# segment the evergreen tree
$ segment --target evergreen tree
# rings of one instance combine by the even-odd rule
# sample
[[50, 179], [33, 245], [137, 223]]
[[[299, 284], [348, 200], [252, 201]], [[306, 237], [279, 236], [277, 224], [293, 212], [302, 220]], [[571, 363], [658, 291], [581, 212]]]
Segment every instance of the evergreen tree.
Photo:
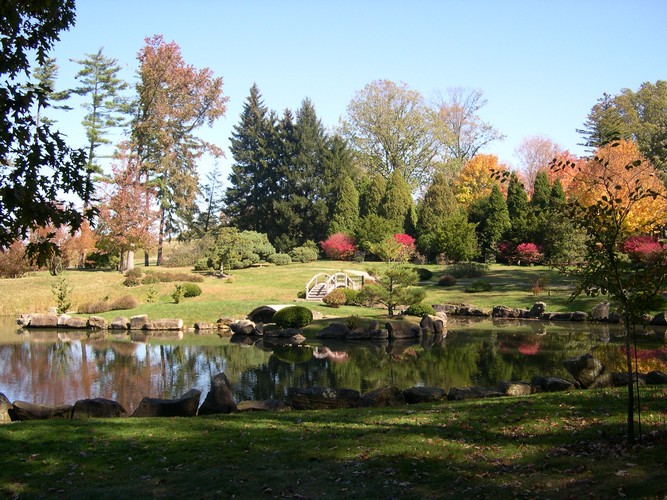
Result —
[[534, 211], [538, 212], [548, 208], [551, 191], [551, 186], [546, 172], [542, 170], [543, 171], [538, 172], [536, 176], [533, 188], [533, 192], [530, 204]]
[[[342, 186], [346, 179], [351, 179], [357, 192], [358, 204], [357, 210], [359, 210], [360, 195], [356, 185], [359, 175], [354, 164], [352, 151], [345, 140], [338, 133], [328, 137], [324, 153], [322, 178], [325, 186], [324, 195], [327, 201], [328, 212], [331, 219], [335, 209]], [[333, 234], [329, 230], [327, 234]]]
[[75, 77], [79, 82], [79, 86], [71, 91], [76, 94], [89, 99], [81, 105], [87, 112], [82, 121], [85, 130], [88, 143], [87, 152], [87, 172], [90, 180], [92, 174], [100, 174], [103, 170], [97, 161], [97, 149], [101, 146], [111, 142], [107, 137], [110, 130], [126, 124], [126, 116], [130, 111], [130, 106], [127, 100], [120, 93], [129, 86], [126, 82], [119, 78], [118, 74], [121, 69], [116, 59], [104, 56], [101, 47], [96, 54], [86, 54], [84, 59], [74, 61], [82, 67]]
[[442, 230], [444, 218], [449, 215], [457, 209], [457, 204], [446, 174], [442, 172], [436, 172], [431, 183], [425, 193], [419, 205], [418, 211], [418, 232], [417, 245], [420, 251], [431, 258], [440, 253], [434, 246], [436, 234]]
[[630, 139], [630, 134], [627, 125], [623, 122], [623, 117], [615, 101], [614, 97], [604, 92], [602, 97], [598, 100], [589, 113], [583, 129], [577, 129], [577, 132], [583, 136], [584, 141], [581, 145], [585, 146], [590, 149], [594, 150], [611, 142], [622, 139]]
[[511, 229], [508, 236], [512, 243], [517, 244], [528, 240], [530, 232], [530, 212], [528, 198], [527, 194], [523, 185], [516, 174], [512, 173], [509, 180], [507, 195], [507, 206], [511, 224]]
[[471, 206], [469, 212], [469, 222], [477, 223], [477, 233], [483, 256], [486, 261], [492, 260], [495, 256], [497, 244], [502, 240], [506, 233], [511, 227], [506, 201], [498, 185], [494, 183], [491, 193], [487, 196], [476, 200]]
[[372, 214], [377, 215], [379, 211], [387, 186], [387, 182], [380, 174], [376, 173], [369, 177], [365, 178], [365, 181], [362, 185], [360, 196], [360, 216], [365, 217]]
[[253, 84], [243, 109], [240, 121], [233, 129], [230, 150], [234, 161], [229, 178], [230, 187], [226, 190], [225, 199], [226, 212], [230, 218], [231, 224], [241, 230], [252, 230], [262, 233], [268, 233], [275, 220], [273, 202], [278, 188], [277, 167], [277, 148], [278, 140], [275, 116], [264, 106], [258, 86]]
[[[38, 86], [44, 93], [49, 102], [48, 107], [68, 111], [73, 109], [65, 104], [57, 105], [53, 103], [66, 101], [70, 96], [70, 91], [55, 91], [55, 84], [58, 74], [59, 69], [55, 58], [47, 58], [44, 63], [39, 65], [32, 74]], [[38, 102], [35, 121], [37, 125], [44, 124], [49, 126], [56, 123], [43, 114], [43, 108], [47, 107]]]
[[387, 184], [385, 192], [378, 211], [380, 216], [384, 217], [391, 225], [396, 233], [400, 233], [405, 232], [405, 222], [413, 203], [411, 194], [411, 190], [400, 171], [394, 170], [390, 175]]
[[550, 194], [549, 203], [549, 208], [553, 211], [561, 210], [565, 206], [567, 199], [563, 188], [560, 179], [556, 178], [552, 186]]
[[463, 207], [459, 207], [443, 217], [440, 227], [434, 233], [432, 245], [432, 249], [435, 254], [442, 254], [449, 260], [456, 262], [468, 261], [473, 259], [479, 255], [479, 250], [476, 232], [476, 224], [467, 221], [468, 215], [466, 211]]
[[348, 175], [346, 175], [337, 194], [337, 201], [335, 205], [328, 230], [330, 235], [340, 232], [351, 235], [354, 233], [359, 221], [359, 194], [353, 182]]

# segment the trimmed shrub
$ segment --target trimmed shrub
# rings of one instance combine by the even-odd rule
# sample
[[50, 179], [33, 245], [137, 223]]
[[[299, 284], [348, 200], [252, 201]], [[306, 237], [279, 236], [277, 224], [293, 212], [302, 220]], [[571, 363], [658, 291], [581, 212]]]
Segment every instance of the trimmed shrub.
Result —
[[446, 269], [447, 274], [450, 274], [456, 278], [475, 278], [484, 276], [488, 271], [488, 265], [480, 263], [471, 262], [467, 263], [458, 263], [450, 265]]
[[344, 292], [346, 298], [345, 305], [359, 305], [359, 298], [360, 290], [356, 290], [349, 288], [340, 289]]
[[465, 287], [465, 292], [470, 293], [474, 293], [487, 292], [491, 290], [492, 288], [491, 284], [483, 280], [476, 280], [470, 284], [466, 289]]
[[183, 296], [187, 298], [188, 297], [194, 297], [198, 296], [202, 294], [202, 290], [196, 283], [187, 282], [180, 285], [183, 291]]
[[336, 233], [328, 238], [327, 240], [321, 243], [322, 248], [327, 258], [334, 260], [348, 260], [352, 258], [357, 250], [357, 248], [352, 237], [343, 233]]
[[288, 265], [292, 263], [292, 259], [291, 259], [290, 255], [283, 253], [278, 253], [267, 256], [267, 260], [268, 262], [277, 266]]
[[421, 281], [426, 281], [430, 280], [433, 276], [433, 272], [426, 268], [417, 268], [416, 271], [419, 277], [420, 282]]
[[278, 310], [273, 318], [273, 322], [280, 328], [301, 328], [306, 326], [312, 322], [313, 318], [312, 311], [306, 307], [300, 306], [291, 306]]
[[161, 282], [165, 283], [178, 281], [191, 282], [204, 282], [204, 277], [195, 274], [187, 273], [172, 273], [160, 271], [151, 271], [146, 273], [146, 276], [151, 276], [158, 281], [152, 281], [149, 283]]
[[84, 303], [78, 306], [78, 313], [85, 314], [97, 314], [107, 312], [111, 310], [111, 306], [107, 300], [99, 300], [99, 301]]
[[543, 259], [543, 255], [539, 246], [533, 243], [520, 243], [516, 248], [516, 257], [519, 262], [531, 264], [538, 263]]
[[312, 247], [306, 246], [300, 246], [292, 249], [289, 254], [293, 262], [306, 263], [316, 261], [318, 258], [318, 253], [317, 249]]
[[194, 267], [193, 267], [195, 271], [205, 271], [212, 268], [212, 262], [207, 258], [200, 258], [195, 262]]
[[129, 287], [135, 287], [141, 285], [142, 283], [141, 279], [137, 277], [125, 277], [127, 278], [123, 281], [123, 285]]
[[92, 252], [86, 255], [85, 268], [90, 269], [117, 268], [120, 262], [119, 256], [105, 253], [101, 252]]
[[457, 284], [457, 280], [456, 277], [450, 274], [446, 274], [446, 275], [441, 276], [438, 281], [438, 286], [442, 286], [446, 287], [453, 286]]
[[421, 317], [425, 314], [430, 315], [435, 315], [435, 309], [430, 305], [421, 303], [417, 303], [409, 306], [403, 313], [405, 315]]
[[146, 285], [160, 283], [160, 281], [158, 277], [151, 273], [150, 274], [146, 274], [141, 280], [141, 284]]
[[142, 270], [139, 268], [134, 268], [125, 272], [124, 274], [126, 278], [141, 278], [143, 274]]
[[130, 295], [124, 295], [113, 301], [110, 305], [110, 310], [121, 310], [132, 309], [136, 308], [139, 304], [136, 298]]
[[346, 296], [345, 292], [343, 288], [337, 288], [328, 293], [323, 299], [323, 302], [327, 305], [331, 307], [337, 308], [346, 303]]

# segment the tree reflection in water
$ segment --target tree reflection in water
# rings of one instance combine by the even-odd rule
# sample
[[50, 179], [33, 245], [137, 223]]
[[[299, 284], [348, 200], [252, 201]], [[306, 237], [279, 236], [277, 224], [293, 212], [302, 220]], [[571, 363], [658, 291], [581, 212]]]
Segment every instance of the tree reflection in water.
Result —
[[[237, 400], [284, 398], [289, 387], [344, 387], [366, 392], [389, 384], [404, 388], [420, 385], [445, 388], [494, 385], [501, 380], [530, 380], [535, 375], [567, 376], [562, 366], [563, 359], [591, 351], [614, 370], [623, 363], [622, 337], [616, 342], [616, 329], [608, 325], [576, 326], [568, 325], [548, 326], [535, 322], [527, 324], [488, 321], [468, 326], [452, 324], [446, 337], [426, 336], [414, 341], [386, 342], [366, 342], [312, 341], [310, 346], [281, 346], [259, 338], [237, 337], [232, 338], [202, 337], [188, 334], [181, 338], [138, 334], [116, 336], [109, 334], [97, 340], [82, 333], [47, 331], [0, 331], [0, 390], [11, 400], [25, 400], [48, 404], [74, 403], [77, 399], [101, 397], [117, 400], [131, 413], [143, 397], [176, 398], [193, 387], [207, 393], [212, 375], [224, 372], [230, 381]], [[643, 366], [667, 371], [664, 329], [645, 335], [639, 348]]]

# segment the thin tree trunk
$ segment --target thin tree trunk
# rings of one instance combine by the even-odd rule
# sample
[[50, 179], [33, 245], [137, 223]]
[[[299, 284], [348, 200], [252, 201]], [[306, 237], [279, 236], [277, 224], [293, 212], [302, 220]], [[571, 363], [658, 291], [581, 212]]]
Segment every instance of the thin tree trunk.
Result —
[[145, 250], [144, 253], [144, 263], [145, 267], [148, 267], [149, 265], [149, 255], [148, 251]]
[[127, 261], [125, 266], [125, 270], [130, 270], [134, 268], [134, 252], [130, 250], [127, 253]]
[[160, 221], [158, 239], [157, 256], [156, 265], [159, 266], [162, 264], [162, 255], [164, 235], [165, 210], [166, 209], [162, 208], [160, 214]]

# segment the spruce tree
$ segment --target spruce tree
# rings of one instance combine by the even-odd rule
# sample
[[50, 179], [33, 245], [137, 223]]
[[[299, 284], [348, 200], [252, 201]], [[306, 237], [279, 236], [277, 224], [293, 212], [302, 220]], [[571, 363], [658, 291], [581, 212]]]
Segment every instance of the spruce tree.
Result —
[[346, 175], [337, 194], [337, 200], [328, 230], [329, 234], [334, 234], [340, 232], [353, 235], [359, 221], [359, 194], [353, 182], [348, 175]]
[[365, 217], [369, 215], [377, 215], [379, 211], [387, 186], [386, 180], [378, 173], [377, 173], [365, 179], [365, 181], [360, 191], [360, 216]]
[[418, 212], [418, 233], [417, 244], [420, 252], [425, 254], [430, 258], [432, 258], [440, 252], [434, 247], [436, 234], [442, 230], [444, 219], [457, 209], [457, 204], [452, 190], [445, 173], [441, 172], [436, 172], [431, 183], [419, 205]]
[[534, 211], [538, 212], [548, 208], [551, 191], [551, 186], [547, 174], [543, 169], [537, 173], [533, 188], [533, 192], [530, 204]]
[[549, 202], [549, 206], [552, 211], [557, 210], [561, 210], [564, 206], [567, 200], [561, 181], [557, 178], [554, 182], [551, 189]]
[[517, 244], [527, 241], [530, 236], [530, 221], [529, 223], [530, 212], [528, 198], [527, 194], [523, 185], [516, 174], [512, 173], [509, 180], [507, 195], [507, 207], [511, 225], [511, 229], [508, 236], [512, 243]]
[[477, 233], [484, 259], [487, 261], [494, 259], [497, 245], [504, 237], [511, 226], [506, 200], [497, 184], [494, 184], [491, 192], [488, 196], [478, 199], [471, 205], [469, 213], [469, 221], [477, 224]]
[[385, 192], [378, 211], [380, 215], [386, 219], [394, 229], [394, 232], [399, 233], [405, 232], [405, 222], [413, 203], [410, 187], [399, 170], [394, 170], [391, 174], [388, 180]]

